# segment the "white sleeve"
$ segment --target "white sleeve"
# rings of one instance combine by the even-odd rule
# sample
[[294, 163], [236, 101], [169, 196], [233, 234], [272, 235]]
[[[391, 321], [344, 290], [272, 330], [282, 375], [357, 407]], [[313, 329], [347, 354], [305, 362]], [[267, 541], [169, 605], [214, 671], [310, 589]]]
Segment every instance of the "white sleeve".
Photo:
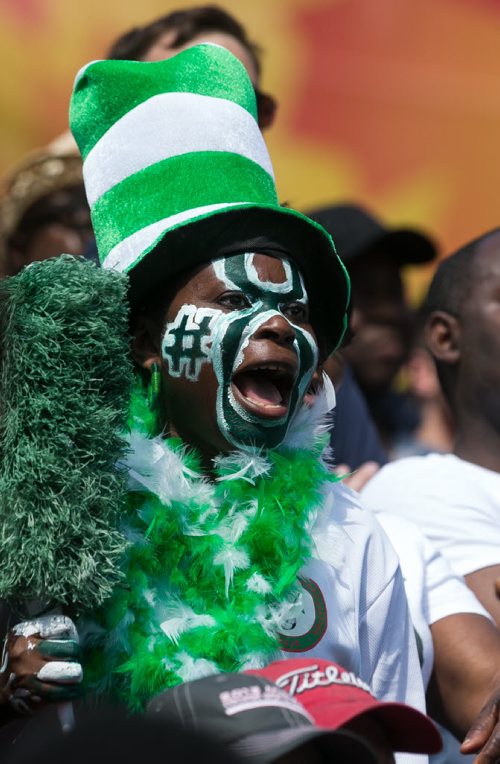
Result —
[[415, 457], [399, 460], [384, 467], [367, 484], [362, 492], [363, 503], [375, 512], [382, 510], [418, 523], [419, 528], [445, 557], [455, 573], [462, 576], [492, 565], [500, 564], [500, 525], [498, 518], [500, 478], [496, 489], [489, 488], [492, 478], [489, 472], [450, 455], [432, 455], [424, 457]]
[[492, 618], [466, 584], [463, 578], [453, 572], [449, 564], [428, 539], [424, 538], [426, 569], [428, 612], [428, 622], [430, 626], [439, 620], [448, 616], [460, 613], [469, 613], [481, 615], [493, 622]]

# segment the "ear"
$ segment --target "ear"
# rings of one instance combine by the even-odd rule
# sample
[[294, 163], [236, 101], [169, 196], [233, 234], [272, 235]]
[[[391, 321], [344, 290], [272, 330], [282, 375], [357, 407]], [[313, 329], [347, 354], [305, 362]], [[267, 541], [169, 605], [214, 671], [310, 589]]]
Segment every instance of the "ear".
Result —
[[454, 364], [458, 362], [460, 358], [460, 324], [457, 318], [443, 311], [435, 311], [428, 317], [425, 327], [425, 342], [431, 354], [436, 360], [446, 364]]
[[153, 364], [161, 365], [161, 343], [157, 325], [152, 319], [145, 316], [139, 316], [135, 324], [135, 328], [132, 343], [132, 354], [135, 361], [138, 365], [147, 370], [150, 370]]

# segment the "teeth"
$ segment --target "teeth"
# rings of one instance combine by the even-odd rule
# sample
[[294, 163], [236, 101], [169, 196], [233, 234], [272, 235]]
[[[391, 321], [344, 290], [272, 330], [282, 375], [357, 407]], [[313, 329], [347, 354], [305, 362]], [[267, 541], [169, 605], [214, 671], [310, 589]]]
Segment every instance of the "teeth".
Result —
[[286, 371], [282, 366], [275, 364], [267, 364], [265, 365], [253, 367], [252, 369], [249, 369], [249, 371], [268, 371], [268, 370], [281, 372], [286, 373]]

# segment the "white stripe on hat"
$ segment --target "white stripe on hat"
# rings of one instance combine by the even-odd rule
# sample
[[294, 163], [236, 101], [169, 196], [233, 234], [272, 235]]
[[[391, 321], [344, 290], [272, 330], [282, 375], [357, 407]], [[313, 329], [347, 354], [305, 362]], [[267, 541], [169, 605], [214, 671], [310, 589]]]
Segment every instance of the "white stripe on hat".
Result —
[[238, 154], [257, 163], [274, 179], [272, 164], [264, 141], [256, 121], [247, 110], [230, 100], [197, 94], [173, 92], [156, 95], [132, 109], [110, 127], [88, 154], [83, 167], [84, 178], [90, 207], [105, 193], [119, 182], [142, 169], [165, 159], [190, 153], [212, 151]]
[[227, 208], [250, 204], [249, 202], [238, 202], [234, 203], [221, 203], [190, 209], [155, 222], [135, 232], [118, 243], [109, 253], [102, 262], [102, 268], [111, 269], [121, 272], [128, 270], [137, 260], [140, 254], [150, 246], [160, 236], [162, 232], [171, 229], [184, 222], [223, 208]]

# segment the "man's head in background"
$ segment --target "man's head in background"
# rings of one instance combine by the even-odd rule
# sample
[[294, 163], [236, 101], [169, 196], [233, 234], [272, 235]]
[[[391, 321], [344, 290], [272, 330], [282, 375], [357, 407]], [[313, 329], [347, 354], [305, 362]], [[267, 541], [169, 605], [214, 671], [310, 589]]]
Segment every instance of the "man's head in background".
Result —
[[31, 155], [18, 165], [4, 178], [0, 199], [0, 245], [3, 275], [15, 275], [24, 265], [64, 253], [83, 256], [93, 236], [89, 209], [83, 184], [81, 157], [72, 153], [54, 152], [47, 149]]
[[413, 313], [406, 299], [402, 276], [402, 268], [409, 264], [422, 264], [431, 261], [436, 255], [435, 246], [427, 236], [417, 231], [403, 228], [388, 229], [375, 217], [362, 208], [354, 205], [342, 204], [315, 210], [307, 214], [327, 229], [332, 236], [338, 253], [345, 264], [351, 278], [352, 300], [351, 329], [354, 339], [342, 352], [351, 365], [355, 376], [365, 394], [380, 393], [389, 388], [394, 378], [407, 357], [412, 336], [413, 322]]
[[442, 262], [434, 275], [424, 305], [426, 320], [425, 335], [427, 345], [435, 361], [442, 388], [460, 430], [469, 422], [476, 428], [481, 428], [485, 422], [500, 433], [500, 367], [499, 363], [500, 345], [500, 229], [495, 229], [467, 244]]
[[225, 47], [242, 62], [248, 73], [256, 92], [259, 125], [261, 129], [270, 127], [274, 119], [277, 105], [275, 99], [259, 89], [261, 74], [261, 52], [259, 46], [250, 40], [244, 27], [240, 22], [225, 10], [214, 5], [206, 5], [174, 11], [143, 26], [134, 28], [124, 34], [113, 43], [108, 53], [108, 59], [157, 61], [169, 58], [186, 48], [202, 42], [210, 42]]

